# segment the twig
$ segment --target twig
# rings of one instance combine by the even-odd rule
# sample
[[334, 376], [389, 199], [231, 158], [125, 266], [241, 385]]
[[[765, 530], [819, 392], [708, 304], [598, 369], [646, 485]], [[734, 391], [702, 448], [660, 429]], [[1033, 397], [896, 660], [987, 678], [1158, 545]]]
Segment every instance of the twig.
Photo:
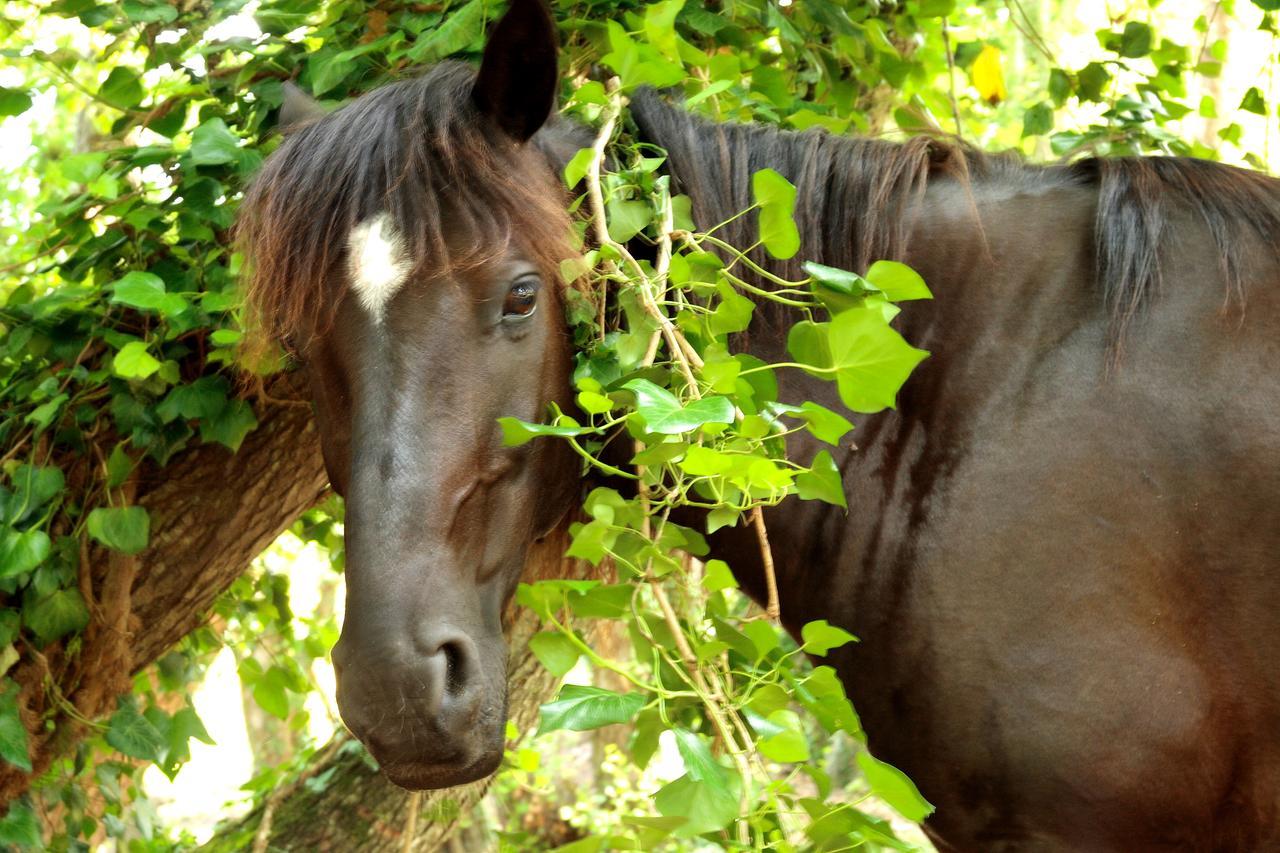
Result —
[[941, 29], [946, 56], [949, 80], [949, 98], [953, 119], [955, 123], [957, 138], [963, 140], [963, 129], [956, 94], [956, 84], [954, 55], [950, 38], [948, 17], [944, 16], [941, 22]]
[[752, 523], [755, 528], [761, 552], [767, 590], [767, 598], [766, 613], [770, 619], [776, 621], [780, 619], [780, 605], [775, 568], [761, 506], [757, 504], [752, 510]]
[[422, 791], [415, 791], [410, 796], [407, 804], [408, 812], [406, 820], [402, 845], [402, 853], [411, 853], [417, 833], [417, 827], [422, 796]]

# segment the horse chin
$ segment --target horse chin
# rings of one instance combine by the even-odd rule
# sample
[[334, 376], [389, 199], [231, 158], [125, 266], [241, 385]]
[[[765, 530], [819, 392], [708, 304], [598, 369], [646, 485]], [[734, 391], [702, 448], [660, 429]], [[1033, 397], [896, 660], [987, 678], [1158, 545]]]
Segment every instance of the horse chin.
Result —
[[464, 765], [417, 763], [411, 762], [382, 765], [381, 769], [386, 778], [397, 786], [411, 791], [444, 789], [483, 779], [496, 771], [501, 763], [504, 753], [500, 750], [485, 754], [473, 761]]

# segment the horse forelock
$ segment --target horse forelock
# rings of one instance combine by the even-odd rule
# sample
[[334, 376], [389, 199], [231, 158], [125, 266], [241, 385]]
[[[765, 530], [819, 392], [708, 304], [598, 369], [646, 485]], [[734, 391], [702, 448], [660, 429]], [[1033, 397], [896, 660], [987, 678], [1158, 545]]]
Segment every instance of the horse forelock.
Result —
[[544, 156], [532, 146], [513, 144], [473, 106], [470, 94], [476, 71], [464, 63], [444, 62], [417, 77], [381, 87], [288, 137], [268, 159], [247, 191], [240, 212], [236, 238], [247, 262], [246, 298], [252, 349], [292, 339], [305, 330], [326, 332], [344, 295], [351, 289], [376, 319], [392, 295], [412, 276], [438, 276], [499, 257], [514, 242], [530, 253], [549, 281], [559, 281], [559, 262], [569, 255], [570, 225], [563, 194]]

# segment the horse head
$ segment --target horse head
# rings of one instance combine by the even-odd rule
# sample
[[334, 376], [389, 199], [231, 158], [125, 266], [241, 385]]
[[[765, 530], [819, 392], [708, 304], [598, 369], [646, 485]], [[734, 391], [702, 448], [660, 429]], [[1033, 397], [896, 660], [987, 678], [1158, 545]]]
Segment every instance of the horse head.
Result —
[[563, 317], [559, 262], [571, 254], [564, 193], [547, 159], [530, 141], [551, 114], [558, 82], [554, 25], [538, 0], [516, 0], [492, 33], [478, 73], [462, 63], [441, 63], [419, 77], [385, 86], [321, 117], [292, 90], [282, 114], [291, 129], [245, 197], [240, 227], [251, 266], [249, 301], [266, 336], [289, 342], [302, 361], [312, 389], [326, 466], [333, 486], [346, 499], [347, 605], [341, 637], [333, 652], [341, 717], [396, 783], [409, 788], [441, 788], [482, 777], [495, 769], [503, 756], [507, 673], [501, 614], [522, 573], [531, 544], [560, 526], [577, 493], [579, 468], [562, 442], [536, 442], [516, 449], [502, 446], [499, 416], [541, 420], [551, 402], [570, 402], [571, 344]]

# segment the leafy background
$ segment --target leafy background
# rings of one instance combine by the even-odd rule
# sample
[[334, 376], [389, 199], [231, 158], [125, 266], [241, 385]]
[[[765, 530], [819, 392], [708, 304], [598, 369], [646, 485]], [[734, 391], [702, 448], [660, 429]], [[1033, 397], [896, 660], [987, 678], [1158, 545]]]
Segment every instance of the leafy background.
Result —
[[[107, 843], [140, 850], [186, 847], [243, 806], [173, 797], [161, 780], [211, 772], [183, 766], [194, 752], [233, 764], [192, 701], [204, 681], [233, 689], [252, 738], [242, 800], [267, 798], [309, 772], [336, 725], [325, 659], [341, 613], [341, 505], [331, 502], [310, 512], [219, 599], [206, 625], [132, 680], [91, 685], [112, 698], [102, 719], [79, 720], [57, 687], [71, 677], [94, 681], [83, 656], [114, 648], [102, 639], [100, 575], [85, 583], [87, 553], [126, 566], [157, 534], [135, 497], [140, 469], [163, 468], [192, 447], [215, 444], [234, 454], [260, 422], [264, 392], [241, 379], [278, 366], [237, 364], [239, 265], [228, 236], [241, 187], [279, 140], [270, 131], [288, 79], [333, 105], [447, 55], [475, 59], [500, 5], [477, 0], [432, 3], [276, 0], [10, 1], [0, 13], [0, 413], [0, 662], [7, 674], [0, 700], [0, 757], [11, 769], [30, 769], [35, 741], [72, 718], [89, 737], [51, 763], [0, 820], [0, 844], [72, 850]], [[564, 46], [564, 102], [581, 121], [599, 122], [606, 78], [684, 88], [691, 108], [713, 117], [899, 138], [914, 132], [956, 134], [985, 149], [1017, 148], [1035, 159], [1138, 152], [1187, 153], [1267, 168], [1274, 124], [1275, 3], [1077, 3], [1064, 0], [845, 2], [834, 0], [651, 4], [598, 0], [554, 3]], [[520, 741], [474, 824], [514, 848], [589, 842], [588, 835], [638, 831], [630, 816], [662, 817], [659, 781], [724, 772], [696, 733], [651, 744], [642, 720], [619, 710], [630, 726], [583, 735], [556, 732]], [[853, 738], [828, 736], [811, 711], [805, 718], [779, 717], [774, 764], [817, 766], [854, 801], [875, 785]], [[609, 210], [611, 233], [619, 241], [645, 228], [654, 212], [641, 198], [618, 197]], [[601, 675], [551, 640], [540, 640], [542, 662], [591, 691]], [[568, 690], [550, 712], [564, 729], [585, 693]], [[44, 660], [52, 677], [35, 686], [17, 677], [22, 663]], [[893, 811], [870, 809], [896, 825], [905, 843], [923, 843]], [[45, 691], [36, 720], [29, 711], [32, 690]], [[637, 743], [653, 748], [654, 762], [636, 761]], [[757, 638], [790, 651], [776, 634]]]

